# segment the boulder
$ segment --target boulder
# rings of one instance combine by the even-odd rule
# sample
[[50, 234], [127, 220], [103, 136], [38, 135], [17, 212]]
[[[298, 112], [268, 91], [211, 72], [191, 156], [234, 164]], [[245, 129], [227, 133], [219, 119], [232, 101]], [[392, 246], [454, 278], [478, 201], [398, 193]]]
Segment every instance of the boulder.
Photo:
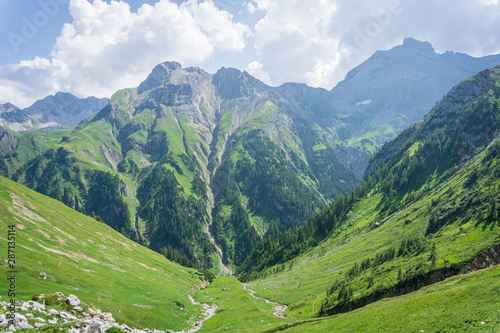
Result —
[[39, 311], [43, 309], [45, 309], [45, 305], [39, 303], [35, 301], [28, 301], [26, 305], [29, 308], [33, 308], [34, 311]]
[[47, 278], [47, 274], [43, 272], [40, 272], [38, 278], [41, 279], [46, 280]]
[[71, 294], [67, 297], [66, 302], [66, 303], [74, 307], [80, 305], [80, 301], [77, 296]]
[[27, 319], [24, 315], [17, 313], [15, 313], [14, 322], [16, 325], [17, 327], [17, 324], [23, 322], [27, 323]]
[[29, 322], [20, 322], [17, 326], [18, 328], [23, 329], [32, 329], [35, 328], [27, 323]]

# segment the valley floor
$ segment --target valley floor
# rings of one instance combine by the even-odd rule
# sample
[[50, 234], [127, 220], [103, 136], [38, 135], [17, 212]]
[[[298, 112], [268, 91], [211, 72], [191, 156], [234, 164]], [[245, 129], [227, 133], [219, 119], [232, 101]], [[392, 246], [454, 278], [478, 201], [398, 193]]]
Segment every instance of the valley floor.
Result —
[[405, 296], [384, 299], [354, 311], [329, 317], [300, 320], [293, 318], [279, 318], [273, 315], [274, 307], [263, 300], [254, 300], [235, 277], [218, 278], [208, 289], [202, 290], [197, 294], [196, 299], [203, 302], [212, 302], [220, 306], [215, 315], [204, 324], [201, 332], [222, 331], [255, 332], [274, 332], [278, 331], [295, 332], [446, 332], [500, 332], [500, 310], [498, 301], [500, 297], [500, 264], [491, 268], [464, 275], [458, 275], [436, 284], [421, 289]]

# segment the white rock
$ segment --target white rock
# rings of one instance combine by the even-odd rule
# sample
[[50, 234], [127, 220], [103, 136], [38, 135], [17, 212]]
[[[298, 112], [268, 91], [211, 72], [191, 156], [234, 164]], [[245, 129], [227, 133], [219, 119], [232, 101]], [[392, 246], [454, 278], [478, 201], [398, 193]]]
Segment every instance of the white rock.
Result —
[[118, 327], [123, 331], [127, 333], [132, 333], [133, 331], [130, 327], [125, 324], [123, 324]]
[[104, 319], [104, 321], [112, 323], [116, 321], [115, 320], [113, 317], [111, 313], [102, 313], [100, 316], [103, 321]]
[[58, 319], [56, 318], [51, 318], [53, 319], [49, 319], [48, 322], [49, 324], [53, 325], [58, 323]]
[[39, 328], [47, 325], [43, 323], [35, 323], [34, 326], [35, 328]]
[[49, 309], [48, 312], [49, 315], [58, 315], [59, 313], [60, 312], [54, 309]]
[[76, 317], [66, 312], [62, 312], [62, 310], [59, 314], [60, 317], [62, 318], [69, 319], [73, 319], [73, 320], [77, 319]]
[[17, 325], [17, 323], [26, 322], [27, 324], [27, 319], [24, 315], [17, 313], [15, 313], [14, 321]]
[[77, 296], [71, 294], [67, 297], [66, 302], [66, 303], [72, 306], [76, 306], [80, 305], [80, 301]]
[[22, 329], [30, 329], [35, 328], [27, 323], [29, 322], [20, 322], [20, 323], [16, 325], [18, 327]]
[[33, 308], [36, 311], [40, 311], [41, 309], [45, 309], [45, 305], [39, 303], [35, 301], [29, 301], [28, 300], [27, 305], [29, 308]]

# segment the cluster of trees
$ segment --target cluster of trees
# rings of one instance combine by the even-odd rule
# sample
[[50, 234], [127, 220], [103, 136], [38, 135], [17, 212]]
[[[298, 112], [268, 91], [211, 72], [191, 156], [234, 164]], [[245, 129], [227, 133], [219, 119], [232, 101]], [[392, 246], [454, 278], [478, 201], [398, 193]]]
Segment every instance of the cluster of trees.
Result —
[[173, 249], [170, 245], [165, 246], [161, 248], [160, 253], [165, 256], [168, 260], [178, 263], [183, 266], [192, 268], [196, 268], [196, 265], [189, 259], [187, 255], [183, 254], [180, 254], [178, 250], [177, 249]]
[[213, 211], [213, 219], [212, 230], [216, 240], [225, 254], [229, 262], [240, 265], [253, 248], [259, 243], [260, 237], [255, 229], [252, 225], [247, 211], [242, 205], [240, 199], [241, 194], [238, 186], [231, 175], [230, 175], [228, 181]]
[[159, 252], [166, 246], [168, 252], [168, 246], [180, 253], [176, 257], [173, 251], [170, 257], [179, 260], [178, 262], [188, 265], [194, 264], [201, 269], [207, 269], [211, 267], [211, 260], [210, 256], [215, 250], [208, 237], [203, 230], [203, 224], [206, 219], [205, 204], [193, 196], [189, 196], [184, 193], [183, 189], [177, 180], [173, 171], [169, 170], [163, 166], [163, 161], [160, 161], [152, 168], [140, 184], [137, 191], [137, 197], [140, 202], [138, 213], [140, 217], [148, 222], [147, 226], [151, 248]]
[[343, 196], [335, 200], [321, 212], [312, 217], [308, 222], [301, 226], [294, 229], [289, 229], [282, 233], [279, 238], [268, 237], [259, 243], [245, 261], [241, 268], [241, 280], [246, 281], [256, 279], [261, 275], [260, 272], [275, 265], [281, 264], [306, 252], [321, 242], [337, 229], [357, 199], [354, 194]]
[[324, 201], [317, 193], [302, 183], [300, 179], [300, 172], [291, 162], [286, 159], [285, 153], [268, 138], [259, 131], [255, 130], [247, 133], [244, 140], [246, 148], [255, 159], [255, 162], [246, 157], [240, 158], [234, 168], [234, 178], [242, 192], [250, 199], [248, 208], [258, 214], [263, 215], [270, 211], [279, 216], [281, 221], [285, 222], [290, 215], [296, 219], [304, 221], [311, 216], [319, 209], [324, 208]]

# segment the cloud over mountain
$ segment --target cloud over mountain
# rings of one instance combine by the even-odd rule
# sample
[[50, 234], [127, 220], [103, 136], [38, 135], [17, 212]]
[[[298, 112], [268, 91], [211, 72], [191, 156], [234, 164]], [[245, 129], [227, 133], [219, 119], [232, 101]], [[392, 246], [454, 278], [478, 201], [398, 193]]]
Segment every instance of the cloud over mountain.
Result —
[[200, 2], [188, 1], [178, 5], [168, 0], [160, 0], [153, 6], [145, 4], [139, 8], [137, 12], [133, 12], [127, 3], [114, 1], [110, 3], [100, 0], [96, 0], [91, 3], [85, 0], [71, 0], [70, 11], [73, 21], [64, 26], [52, 51], [50, 59], [39, 58], [0, 68], [0, 98], [4, 99], [8, 97], [16, 105], [25, 106], [35, 99], [59, 91], [69, 91], [78, 95], [109, 96], [119, 88], [137, 85], [156, 64], [167, 59], [181, 61], [191, 60], [200, 62], [207, 59], [215, 52], [239, 52], [245, 47], [246, 36], [250, 34], [250, 27], [234, 21], [230, 13], [219, 9], [210, 1]]

